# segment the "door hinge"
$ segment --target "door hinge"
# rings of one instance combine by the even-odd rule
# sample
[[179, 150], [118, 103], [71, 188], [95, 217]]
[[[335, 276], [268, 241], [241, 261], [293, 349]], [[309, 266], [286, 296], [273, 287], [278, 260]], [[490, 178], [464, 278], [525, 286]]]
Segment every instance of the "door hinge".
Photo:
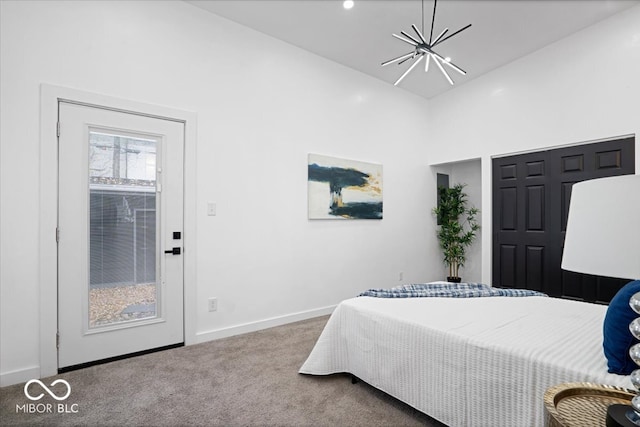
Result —
[[60, 123], [58, 120], [56, 127], [56, 133], [57, 137], [60, 137]]
[[56, 348], [59, 349], [60, 345], [60, 334], [58, 331], [56, 334]]
[[58, 227], [56, 227], [56, 234], [55, 239], [56, 237], [56, 243], [59, 243], [60, 235], [60, 231]]

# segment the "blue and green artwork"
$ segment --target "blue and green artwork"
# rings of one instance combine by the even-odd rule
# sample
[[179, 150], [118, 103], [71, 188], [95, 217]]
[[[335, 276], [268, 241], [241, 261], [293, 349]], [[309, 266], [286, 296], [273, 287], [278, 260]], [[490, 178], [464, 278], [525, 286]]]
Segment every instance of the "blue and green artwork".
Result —
[[329, 157], [315, 154], [309, 154], [308, 163], [308, 214], [310, 219], [382, 219], [383, 215], [382, 186], [382, 165]]

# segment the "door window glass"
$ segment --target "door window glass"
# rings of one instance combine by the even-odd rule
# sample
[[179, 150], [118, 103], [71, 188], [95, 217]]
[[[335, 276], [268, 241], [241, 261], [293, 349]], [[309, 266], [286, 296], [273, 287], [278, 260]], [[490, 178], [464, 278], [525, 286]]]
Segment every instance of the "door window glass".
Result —
[[89, 137], [89, 327], [93, 328], [123, 322], [156, 317], [158, 262], [157, 253], [158, 233], [156, 185], [156, 158], [158, 144], [156, 140], [129, 136], [106, 131], [90, 130]]

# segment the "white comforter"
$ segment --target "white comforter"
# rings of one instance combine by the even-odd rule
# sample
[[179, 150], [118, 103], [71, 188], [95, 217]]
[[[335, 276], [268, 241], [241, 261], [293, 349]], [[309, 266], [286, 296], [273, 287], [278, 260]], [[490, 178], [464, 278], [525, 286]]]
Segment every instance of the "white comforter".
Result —
[[395, 299], [360, 297], [344, 301], [336, 308], [311, 353], [299, 373], [320, 375], [347, 372], [378, 388], [450, 426], [544, 426], [544, 392], [550, 386], [566, 382], [591, 382], [632, 388], [628, 377], [608, 373], [602, 346], [602, 326], [607, 306], [543, 297], [419, 298]]

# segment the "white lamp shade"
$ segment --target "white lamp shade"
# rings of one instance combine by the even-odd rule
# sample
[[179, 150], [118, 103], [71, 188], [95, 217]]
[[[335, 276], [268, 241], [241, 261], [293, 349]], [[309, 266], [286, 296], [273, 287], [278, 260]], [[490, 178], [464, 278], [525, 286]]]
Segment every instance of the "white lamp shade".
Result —
[[625, 175], [621, 176], [584, 181], [573, 185], [569, 211], [562, 263], [562, 269], [589, 274], [629, 279], [640, 279], [640, 175]]

